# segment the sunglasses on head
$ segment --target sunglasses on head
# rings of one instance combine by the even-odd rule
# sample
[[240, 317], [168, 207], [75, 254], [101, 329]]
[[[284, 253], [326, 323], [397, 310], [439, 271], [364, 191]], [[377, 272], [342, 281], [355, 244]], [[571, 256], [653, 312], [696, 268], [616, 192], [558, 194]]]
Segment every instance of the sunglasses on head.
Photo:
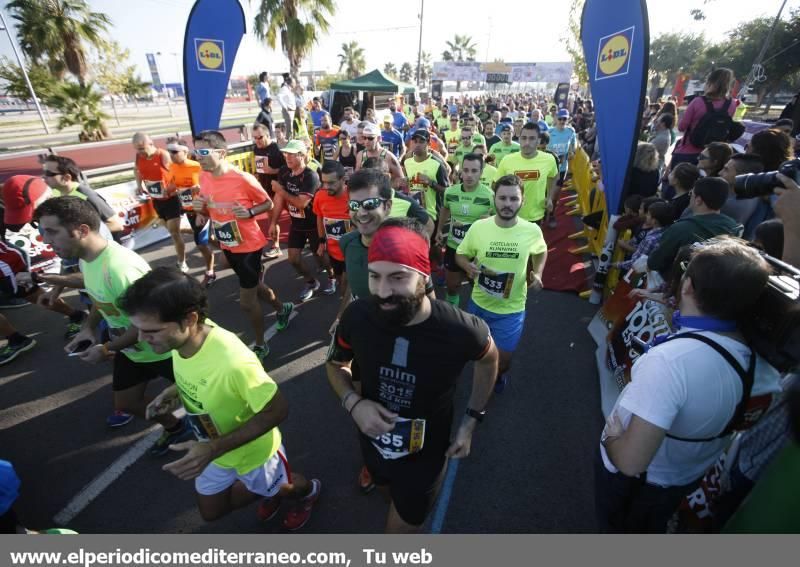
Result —
[[362, 208], [367, 211], [375, 210], [382, 204], [388, 200], [378, 197], [374, 197], [372, 198], [368, 198], [361, 201], [355, 200], [349, 200], [348, 206], [351, 212], [356, 212]]

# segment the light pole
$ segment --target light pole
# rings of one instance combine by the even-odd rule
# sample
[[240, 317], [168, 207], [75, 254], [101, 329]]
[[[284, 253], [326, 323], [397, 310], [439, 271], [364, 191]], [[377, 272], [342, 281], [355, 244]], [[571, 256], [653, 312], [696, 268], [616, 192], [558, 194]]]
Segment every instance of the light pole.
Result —
[[419, 87], [421, 75], [422, 38], [423, 30], [424, 0], [421, 0], [421, 4], [419, 17], [420, 23], [419, 43], [418, 48], [418, 61], [416, 75], [416, 83]]
[[[174, 117], [174, 113], [173, 108], [171, 102], [171, 98], [168, 85], [164, 84], [167, 106], [171, 117]], [[160, 57], [167, 54], [160, 52], [156, 52], [156, 56]], [[173, 51], [172, 53], [174, 56], [175, 54]], [[177, 64], [177, 58], [176, 61]]]
[[49, 128], [44, 116], [38, 99], [29, 78], [27, 71], [18, 51], [14, 40], [8, 27], [1, 11], [0, 12], [0, 27], [7, 33], [11, 46], [23, 75], [30, 93], [33, 100], [46, 134], [50, 134]]

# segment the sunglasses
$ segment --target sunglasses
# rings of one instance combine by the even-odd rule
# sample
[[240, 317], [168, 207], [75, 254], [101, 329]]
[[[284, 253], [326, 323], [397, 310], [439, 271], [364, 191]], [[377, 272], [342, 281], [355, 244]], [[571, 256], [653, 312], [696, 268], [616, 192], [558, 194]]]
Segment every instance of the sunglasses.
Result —
[[350, 211], [356, 212], [362, 208], [367, 211], [375, 210], [388, 200], [383, 198], [377, 197], [368, 198], [361, 201], [355, 200], [349, 200], [348, 206]]
[[45, 177], [54, 177], [62, 174], [58, 172], [44, 171], [42, 176]]
[[701, 154], [698, 155], [698, 160], [709, 160], [710, 158], [709, 156], [701, 153]]
[[218, 151], [217, 149], [203, 148], [199, 149], [195, 150], [196, 155], [204, 157], [206, 157], [212, 154], [213, 152]]
[[364, 140], [369, 141], [373, 141], [377, 138], [373, 136], [364, 136]]
[[558, 118], [558, 121], [561, 122], [566, 122], [567, 120], [567, 118]]
[[254, 140], [260, 140], [264, 139], [265, 136], [253, 136]]
[[168, 150], [169, 153], [174, 155], [175, 154], [180, 153], [181, 150]]

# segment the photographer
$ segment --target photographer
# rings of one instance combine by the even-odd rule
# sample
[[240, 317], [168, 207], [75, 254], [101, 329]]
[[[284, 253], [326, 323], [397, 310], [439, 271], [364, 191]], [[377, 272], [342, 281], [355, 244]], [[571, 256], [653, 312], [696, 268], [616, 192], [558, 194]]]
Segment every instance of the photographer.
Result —
[[708, 242], [696, 249], [681, 275], [678, 296], [680, 311], [674, 321], [675, 333], [640, 357], [633, 367], [631, 381], [620, 395], [609, 417], [601, 439], [601, 462], [597, 463], [596, 487], [598, 520], [603, 531], [662, 533], [681, 499], [695, 488], [704, 473], [726, 447], [731, 431], [744, 425], [750, 401], [757, 397], [760, 403], [779, 391], [779, 373], [755, 353], [740, 332], [740, 325], [754, 316], [754, 307], [766, 289], [770, 268], [758, 253], [737, 239], [719, 238]]
[[796, 267], [800, 267], [800, 186], [796, 181], [780, 173], [776, 176], [784, 187], [773, 190], [778, 197], [774, 204], [775, 213], [784, 223], [784, 245], [782, 258], [784, 262]]

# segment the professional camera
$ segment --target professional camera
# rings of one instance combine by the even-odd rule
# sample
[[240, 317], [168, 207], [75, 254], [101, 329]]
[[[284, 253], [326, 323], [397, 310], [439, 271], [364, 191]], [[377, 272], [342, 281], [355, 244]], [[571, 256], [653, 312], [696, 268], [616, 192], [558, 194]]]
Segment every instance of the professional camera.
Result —
[[746, 199], [771, 195], [774, 189], [782, 186], [781, 182], [777, 179], [777, 173], [780, 173], [794, 180], [795, 182], [800, 184], [800, 158], [796, 158], [785, 162], [776, 171], [738, 175], [735, 178], [734, 188], [737, 199]]

